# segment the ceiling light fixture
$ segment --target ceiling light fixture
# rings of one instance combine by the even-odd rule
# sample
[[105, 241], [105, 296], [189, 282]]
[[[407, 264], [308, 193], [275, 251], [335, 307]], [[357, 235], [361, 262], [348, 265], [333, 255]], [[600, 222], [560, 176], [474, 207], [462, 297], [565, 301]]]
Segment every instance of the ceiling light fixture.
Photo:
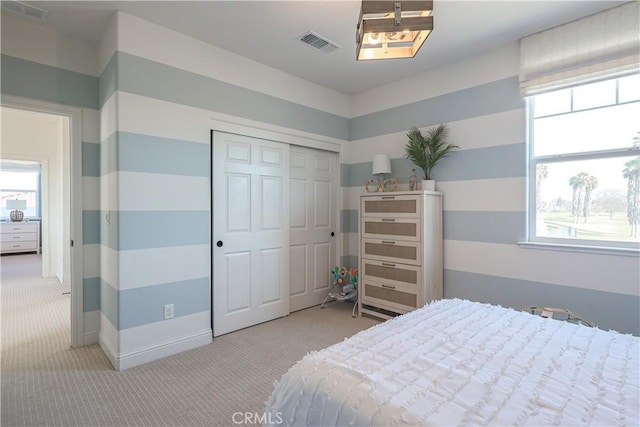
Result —
[[416, 54], [433, 29], [433, 19], [431, 15], [433, 8], [433, 1], [373, 1], [363, 0], [356, 34], [357, 50], [357, 60], [413, 58]]

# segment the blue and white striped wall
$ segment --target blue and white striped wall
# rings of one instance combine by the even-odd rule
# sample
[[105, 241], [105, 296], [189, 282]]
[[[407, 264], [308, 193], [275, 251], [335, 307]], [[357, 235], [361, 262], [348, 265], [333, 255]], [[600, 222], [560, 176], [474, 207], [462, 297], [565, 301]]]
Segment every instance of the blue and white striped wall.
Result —
[[84, 345], [98, 343], [100, 305], [98, 284], [100, 273], [99, 230], [98, 214], [99, 208], [99, 134], [97, 53], [94, 46], [68, 38], [34, 22], [3, 13], [2, 17], [1, 80], [1, 93], [82, 108], [82, 180], [83, 214], [83, 291]]
[[413, 126], [424, 129], [442, 123], [449, 123], [451, 130], [450, 140], [461, 147], [434, 169], [436, 188], [444, 193], [444, 296], [464, 298], [524, 309], [534, 305], [564, 307], [594, 321], [601, 327], [638, 335], [640, 331], [640, 271], [637, 257], [593, 254], [520, 248], [516, 243], [525, 239], [526, 221], [526, 118], [525, 105], [518, 88], [518, 47], [515, 44], [354, 97], [354, 117], [350, 122], [350, 142], [345, 147], [342, 182], [344, 197], [343, 223], [344, 241], [343, 264], [358, 265], [358, 199], [365, 179], [370, 178], [371, 158], [378, 153], [388, 153], [392, 159], [392, 175], [407, 184], [413, 165], [403, 157], [407, 130]]
[[[84, 287], [85, 332], [90, 343], [99, 334], [102, 347], [120, 370], [210, 341], [209, 166], [209, 130], [217, 124], [231, 122], [290, 135], [296, 134], [344, 145], [342, 171], [343, 209], [341, 214], [343, 237], [343, 264], [357, 266], [358, 242], [358, 199], [375, 153], [388, 153], [392, 158], [393, 174], [406, 186], [412, 166], [403, 156], [407, 130], [413, 126], [424, 128], [444, 122], [451, 124], [453, 142], [462, 147], [434, 170], [438, 189], [444, 192], [445, 295], [508, 305], [520, 309], [534, 304], [566, 307], [605, 327], [638, 334], [639, 297], [637, 260], [629, 257], [522, 249], [515, 243], [524, 237], [526, 209], [525, 110], [517, 85], [518, 47], [513, 45], [351, 97], [334, 92], [134, 17], [117, 12], [98, 49], [89, 50], [69, 40], [49, 46], [54, 51], [64, 45], [85, 51], [79, 60], [68, 54], [48, 55], [28, 47], [55, 37], [43, 37], [39, 29], [20, 22], [20, 39], [4, 35], [14, 27], [3, 18], [2, 59], [2, 92], [83, 107]], [[175, 319], [162, 320], [163, 304], [175, 304]]]
[[[100, 283], [101, 321], [100, 342], [116, 368], [122, 369], [193, 347], [211, 342], [210, 169], [210, 133], [212, 120], [242, 122], [285, 132], [313, 135], [331, 141], [348, 137], [348, 119], [334, 112], [347, 109], [343, 96], [241, 58], [180, 34], [123, 13], [117, 13], [101, 45], [100, 104], [101, 123], [100, 140], [100, 222], [101, 268]], [[164, 304], [175, 304], [175, 319], [163, 320]], [[172, 46], [171, 56], [157, 49], [157, 45]], [[274, 78], [291, 86], [269, 83]], [[210, 67], [203, 67], [202, 61], [210, 61]], [[152, 38], [155, 44], [140, 42]]]

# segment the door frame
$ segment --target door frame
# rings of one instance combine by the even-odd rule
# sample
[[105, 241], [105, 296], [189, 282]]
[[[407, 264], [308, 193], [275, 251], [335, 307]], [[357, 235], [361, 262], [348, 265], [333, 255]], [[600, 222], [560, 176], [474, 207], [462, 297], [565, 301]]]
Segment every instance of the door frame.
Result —
[[[62, 165], [63, 173], [63, 199], [66, 190], [69, 198], [68, 204], [63, 202], [63, 244], [66, 239], [68, 246], [63, 245], [63, 270], [65, 265], [70, 265], [70, 271], [63, 271], [63, 276], [68, 274], [71, 292], [70, 299], [70, 347], [80, 347], [84, 345], [83, 292], [83, 253], [82, 246], [83, 238], [82, 215], [83, 211], [82, 188], [82, 108], [11, 95], [2, 95], [1, 102], [2, 107], [12, 108], [55, 115], [68, 118], [69, 127], [68, 138], [63, 145]], [[71, 241], [75, 242], [72, 247]]]

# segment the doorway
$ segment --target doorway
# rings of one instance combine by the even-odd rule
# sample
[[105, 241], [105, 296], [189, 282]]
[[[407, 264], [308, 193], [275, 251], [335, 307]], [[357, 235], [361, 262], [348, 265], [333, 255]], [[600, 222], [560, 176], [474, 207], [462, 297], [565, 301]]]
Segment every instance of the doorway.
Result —
[[[81, 245], [74, 245], [75, 241], [82, 243], [81, 164], [81, 109], [7, 95], [2, 98], [2, 148], [0, 159], [10, 159], [14, 162], [36, 162], [41, 165], [40, 204], [36, 216], [29, 218], [31, 226], [38, 224], [38, 247], [43, 249], [34, 253], [40, 257], [41, 267], [39, 279], [53, 280], [61, 284], [56, 293], [64, 294], [68, 302], [62, 315], [67, 316], [68, 328], [66, 332], [68, 345], [78, 347], [83, 345], [82, 286], [82, 258]], [[2, 255], [2, 257], [19, 257], [24, 255]], [[33, 268], [33, 258], [29, 264]]]

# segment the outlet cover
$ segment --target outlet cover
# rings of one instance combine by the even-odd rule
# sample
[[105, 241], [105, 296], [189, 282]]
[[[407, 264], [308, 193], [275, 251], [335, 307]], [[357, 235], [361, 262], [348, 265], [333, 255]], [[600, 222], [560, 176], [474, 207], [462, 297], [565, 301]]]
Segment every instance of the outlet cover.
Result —
[[174, 318], [174, 304], [168, 304], [164, 305], [164, 318], [165, 320]]

